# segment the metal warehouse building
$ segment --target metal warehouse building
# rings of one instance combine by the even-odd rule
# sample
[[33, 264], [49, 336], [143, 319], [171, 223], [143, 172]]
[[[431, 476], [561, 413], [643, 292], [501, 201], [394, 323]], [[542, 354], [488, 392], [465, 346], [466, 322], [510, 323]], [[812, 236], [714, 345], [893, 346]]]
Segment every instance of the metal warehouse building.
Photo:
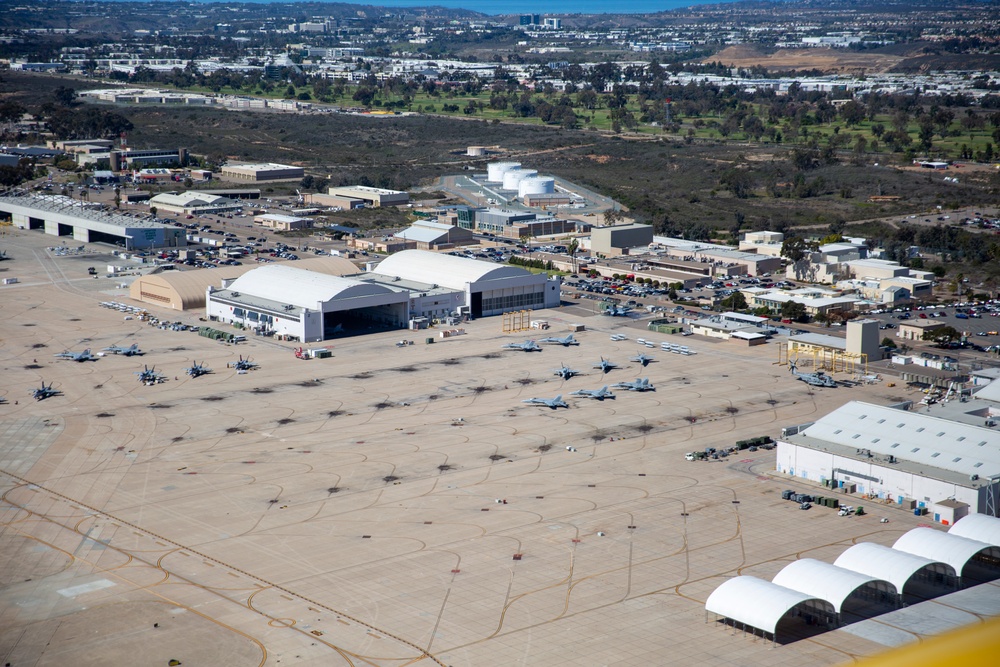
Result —
[[301, 179], [304, 175], [304, 169], [300, 167], [271, 163], [264, 163], [260, 164], [235, 164], [223, 166], [221, 172], [221, 178], [225, 180], [250, 182], [281, 181], [292, 181]]
[[970, 403], [954, 401], [947, 405], [932, 406], [935, 413], [909, 411], [907, 405], [888, 407], [852, 401], [810, 424], [784, 429], [778, 444], [777, 471], [840, 488], [847, 487], [860, 494], [872, 494], [881, 499], [922, 508], [937, 522], [951, 524], [966, 514], [985, 513], [996, 516], [1000, 490], [1000, 434], [988, 426]]
[[84, 207], [78, 203], [71, 203], [64, 198], [48, 196], [0, 196], [0, 219], [5, 218], [21, 229], [38, 229], [54, 236], [71, 237], [74, 241], [96, 243], [100, 242], [122, 246], [128, 250], [155, 247], [159, 248], [183, 246], [187, 244], [185, 230], [139, 218]]

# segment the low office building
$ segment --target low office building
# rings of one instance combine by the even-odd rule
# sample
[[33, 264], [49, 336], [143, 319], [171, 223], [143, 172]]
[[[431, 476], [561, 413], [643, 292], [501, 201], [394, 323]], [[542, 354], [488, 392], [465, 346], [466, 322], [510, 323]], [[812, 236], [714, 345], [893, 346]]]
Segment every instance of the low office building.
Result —
[[856, 310], [862, 300], [855, 296], [838, 295], [834, 292], [812, 288], [804, 288], [785, 292], [780, 290], [761, 292], [751, 289], [743, 290], [750, 308], [767, 308], [772, 314], [780, 314], [783, 303], [794, 302], [804, 306], [806, 314], [812, 317], [829, 315], [835, 312], [848, 312]]
[[724, 319], [719, 314], [710, 317], [696, 320], [689, 323], [689, 328], [692, 334], [725, 340], [734, 340], [749, 345], [765, 344], [767, 336], [759, 327], [743, 322]]
[[148, 199], [150, 206], [156, 207], [158, 211], [164, 211], [187, 215], [215, 214], [220, 213], [239, 212], [243, 209], [243, 204], [228, 198], [196, 191], [190, 191], [182, 193], [162, 193]]
[[357, 209], [365, 207], [365, 202], [361, 199], [350, 197], [317, 193], [308, 193], [303, 196], [303, 202], [307, 205], [320, 206], [350, 210]]
[[48, 196], [0, 196], [0, 219], [6, 219], [19, 229], [39, 229], [50, 235], [68, 237], [80, 242], [107, 243], [123, 247], [127, 250], [149, 248], [179, 247], [187, 244], [185, 230], [155, 222], [89, 208], [78, 203], [64, 204], [64, 198]]
[[896, 336], [903, 340], [916, 341], [923, 340], [925, 334], [944, 328], [945, 322], [926, 320], [911, 320], [904, 322], [900, 322], [898, 326]]
[[367, 206], [372, 207], [393, 206], [406, 205], [410, 203], [410, 197], [408, 192], [363, 186], [350, 186], [348, 187], [330, 187], [327, 193], [331, 196], [360, 200]]
[[278, 231], [287, 231], [311, 228], [313, 224], [313, 220], [309, 218], [298, 217], [279, 214], [262, 214], [254, 217], [254, 223], [266, 228], [272, 229]]
[[738, 250], [745, 252], [750, 252], [773, 257], [781, 257], [781, 252], [784, 240], [784, 234], [780, 232], [764, 231], [758, 232], [749, 232], [745, 233], [738, 246]]
[[301, 180], [304, 176], [304, 169], [300, 167], [271, 163], [254, 163], [252, 164], [230, 164], [222, 167], [221, 174], [222, 179], [232, 181], [255, 182], [276, 182]]

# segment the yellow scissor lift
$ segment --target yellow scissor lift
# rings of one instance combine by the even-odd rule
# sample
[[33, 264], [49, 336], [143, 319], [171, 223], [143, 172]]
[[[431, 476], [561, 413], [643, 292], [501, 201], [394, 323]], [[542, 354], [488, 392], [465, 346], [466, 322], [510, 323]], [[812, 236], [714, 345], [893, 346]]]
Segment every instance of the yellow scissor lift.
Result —
[[502, 313], [502, 333], [515, 333], [525, 331], [531, 329], [531, 311], [525, 310], [511, 311]]
[[791, 350], [787, 344], [778, 344], [778, 365], [786, 366], [792, 361], [799, 369], [812, 368], [814, 372], [820, 370], [832, 373], [843, 372], [853, 375], [857, 372], [868, 375], [868, 354], [848, 352], [834, 348], [815, 346], [797, 346]]

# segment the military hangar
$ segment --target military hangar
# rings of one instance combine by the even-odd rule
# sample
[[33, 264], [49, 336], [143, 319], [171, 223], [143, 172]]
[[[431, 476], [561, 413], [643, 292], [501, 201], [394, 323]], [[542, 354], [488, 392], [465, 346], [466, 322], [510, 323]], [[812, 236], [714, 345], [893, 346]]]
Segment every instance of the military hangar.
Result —
[[385, 285], [340, 276], [326, 275], [284, 264], [260, 267], [241, 276], [222, 289], [209, 289], [206, 299], [206, 313], [209, 319], [246, 327], [265, 334], [284, 336], [306, 342], [322, 341], [338, 330], [350, 331], [377, 328], [397, 328], [405, 326], [408, 320], [410, 293], [405, 289], [393, 289]]
[[508, 311], [559, 307], [561, 279], [557, 278], [549, 279], [543, 274], [533, 274], [521, 268], [422, 250], [406, 250], [390, 256], [377, 265], [373, 272], [385, 276], [459, 291], [465, 294], [464, 307], [472, 317], [496, 315]]
[[[129, 295], [131, 299], [160, 307], [183, 311], [204, 308], [206, 304], [206, 292], [211, 287], [218, 288], [252, 270], [258, 268], [258, 264], [245, 264], [238, 266], [223, 266], [213, 269], [200, 269], [185, 271], [169, 271], [141, 276], [132, 283]], [[346, 258], [336, 257], [316, 257], [295, 261], [296, 268], [328, 275], [340, 276], [358, 273], [359, 269]]]
[[0, 218], [9, 219], [14, 226], [23, 229], [40, 229], [53, 236], [71, 237], [76, 241], [87, 243], [105, 243], [121, 246], [128, 250], [155, 247], [178, 247], [187, 245], [185, 230], [139, 218], [86, 207], [70, 199], [51, 195], [36, 196], [8, 194], [0, 197]]

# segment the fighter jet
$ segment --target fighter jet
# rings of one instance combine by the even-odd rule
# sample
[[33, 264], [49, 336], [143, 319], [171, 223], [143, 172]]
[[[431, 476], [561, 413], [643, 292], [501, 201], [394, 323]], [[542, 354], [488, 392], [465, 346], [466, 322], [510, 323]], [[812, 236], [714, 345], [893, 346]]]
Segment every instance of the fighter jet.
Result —
[[196, 378], [206, 374], [212, 373], [212, 369], [209, 368], [203, 364], [198, 364], [197, 362], [193, 362], [192, 366], [184, 370], [186, 373], [193, 378]]
[[609, 360], [605, 360], [602, 356], [600, 363], [596, 363], [591, 367], [602, 370], [602, 373], [606, 373], [613, 369], [619, 368], [618, 366]]
[[90, 347], [81, 352], [64, 351], [54, 355], [56, 358], [70, 360], [79, 362], [97, 360], [96, 356], [92, 355]]
[[531, 398], [522, 400], [522, 403], [550, 408], [554, 410], [561, 407], [566, 408], [570, 407], [562, 399], [562, 395], [557, 395], [556, 397], [551, 399], [541, 398]]
[[622, 307], [615, 306], [611, 306], [606, 309], [603, 312], [604, 315], [614, 317], [623, 317], [627, 316], [632, 309], [628, 306]]
[[564, 365], [566, 364], [561, 364], [561, 367], [557, 369], [553, 369], [553, 375], [559, 376], [564, 381], [569, 379], [574, 376], [579, 374], [579, 372]]
[[139, 382], [147, 386], [160, 383], [166, 381], [167, 377], [155, 371], [155, 366], [151, 368], [147, 366], [144, 366], [144, 370], [135, 373], [138, 377]]
[[237, 362], [231, 362], [228, 366], [233, 368], [240, 372], [244, 372], [257, 369], [259, 366], [250, 359], [249, 356], [244, 360], [241, 354]]
[[559, 344], [567, 347], [571, 345], [580, 345], [579, 341], [575, 340], [574, 335], [571, 333], [564, 337], [549, 337], [543, 338], [538, 342], [545, 343]]
[[793, 376], [802, 381], [812, 386], [823, 387], [836, 387], [837, 383], [834, 379], [828, 376], [820, 370], [814, 373], [802, 373], [798, 372], [796, 363], [789, 361], [790, 369]]
[[640, 352], [634, 357], [630, 357], [629, 361], [641, 363], [640, 364], [644, 367], [648, 365], [648, 363], [655, 360], [653, 357], [645, 355], [645, 354]]
[[127, 347], [114, 345], [102, 349], [103, 352], [109, 352], [116, 355], [132, 356], [137, 355], [141, 355], [144, 353], [139, 349], [137, 344], [133, 343], [132, 345]]
[[504, 345], [502, 349], [513, 350], [517, 350], [526, 352], [541, 351], [542, 348], [533, 340], [528, 340], [522, 343], [509, 343]]
[[53, 396], [62, 395], [61, 391], [53, 389], [52, 382], [47, 386], [47, 388], [43, 380], [41, 387], [31, 390], [32, 397], [36, 400], [40, 401]]
[[612, 385], [613, 388], [618, 389], [625, 389], [629, 391], [645, 392], [646, 391], [655, 391], [655, 387], [650, 382], [648, 378], [638, 378], [633, 382], [620, 382]]
[[583, 389], [572, 392], [571, 395], [585, 397], [602, 401], [607, 398], [610, 399], [615, 399], [615, 395], [609, 390], [607, 384], [600, 389], [596, 390], [589, 390]]

